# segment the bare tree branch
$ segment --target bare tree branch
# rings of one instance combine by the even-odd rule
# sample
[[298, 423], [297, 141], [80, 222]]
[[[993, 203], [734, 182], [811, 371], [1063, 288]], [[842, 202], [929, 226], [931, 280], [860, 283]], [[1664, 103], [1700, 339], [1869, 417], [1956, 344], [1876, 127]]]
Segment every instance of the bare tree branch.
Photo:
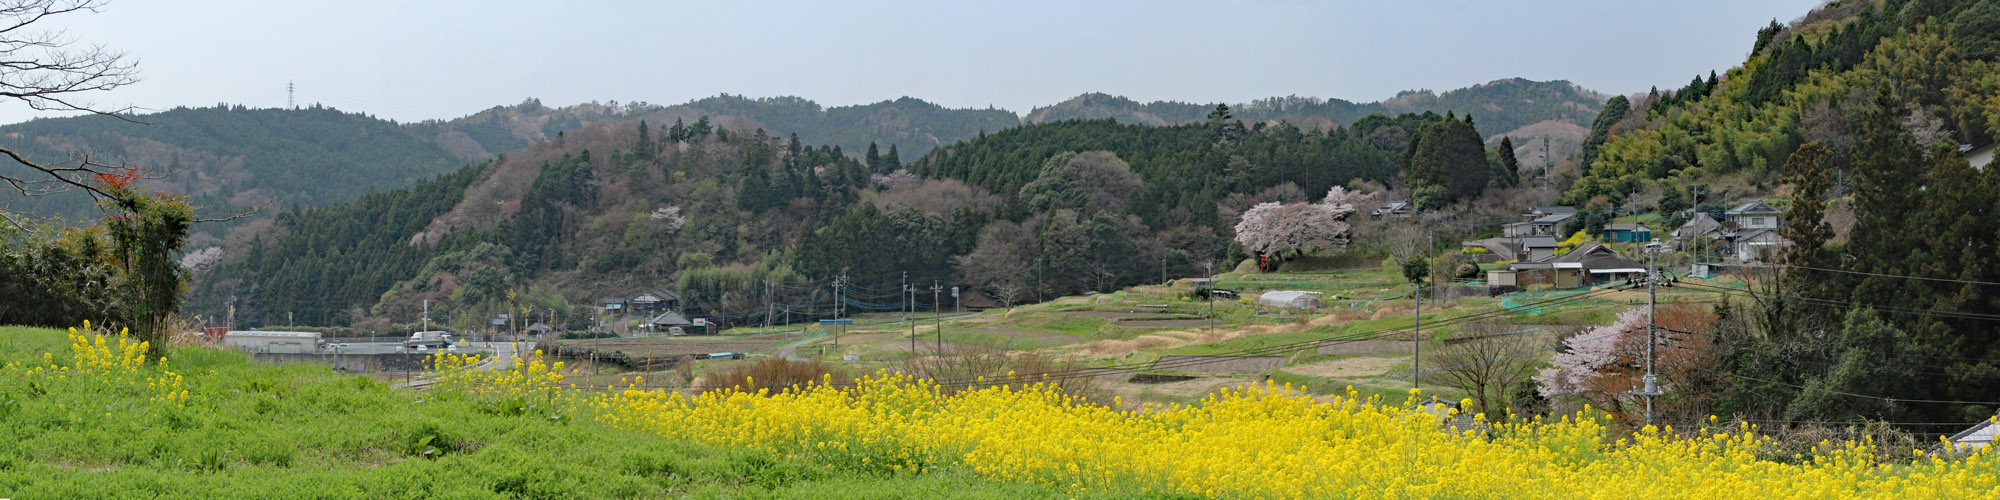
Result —
[[[125, 53], [98, 46], [75, 48], [76, 40], [60, 30], [38, 30], [36, 24], [56, 16], [79, 12], [96, 12], [104, 0], [0, 0], [0, 97], [16, 100], [35, 110], [78, 111], [132, 121], [126, 114], [133, 108], [102, 108], [82, 99], [90, 93], [112, 90], [138, 81], [136, 62]], [[67, 161], [56, 163], [34, 161], [11, 149], [0, 148], [0, 154], [30, 170], [25, 176], [0, 173], [0, 180], [24, 196], [38, 196], [80, 189], [99, 201], [110, 195], [92, 182], [99, 174], [130, 174], [127, 168], [94, 162], [88, 153], [75, 155]]]

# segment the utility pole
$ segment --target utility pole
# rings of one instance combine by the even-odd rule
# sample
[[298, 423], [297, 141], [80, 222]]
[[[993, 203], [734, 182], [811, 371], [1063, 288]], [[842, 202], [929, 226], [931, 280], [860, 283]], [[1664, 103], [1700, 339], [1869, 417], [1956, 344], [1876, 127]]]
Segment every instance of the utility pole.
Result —
[[429, 319], [428, 314], [429, 310], [428, 303], [428, 299], [423, 300], [423, 315], [422, 319], [424, 326], [424, 331], [429, 331]]
[[1161, 283], [1164, 285], [1168, 283], [1167, 276], [1167, 259], [1163, 257], [1162, 262], [1162, 278]]
[[1552, 185], [1552, 170], [1555, 162], [1550, 154], [1549, 147], [1549, 137], [1545, 136], [1542, 139], [1542, 146], [1545, 162], [1544, 185], [1544, 191], [1550, 190]]
[[1656, 375], [1654, 371], [1657, 327], [1656, 320], [1656, 287], [1659, 277], [1657, 270], [1657, 253], [1660, 243], [1656, 239], [1647, 245], [1649, 261], [1647, 271], [1648, 305], [1647, 345], [1645, 367], [1646, 373], [1643, 379], [1643, 392], [1637, 393], [1646, 399], [1646, 412], [1645, 419], [1647, 427], [1653, 426], [1655, 419], [1654, 398], [1662, 394], [1658, 389]]
[[287, 108], [292, 109], [296, 109], [295, 100], [295, 87], [293, 82], [288, 80], [287, 87]]
[[1422, 294], [1423, 286], [1418, 284], [1415, 291], [1417, 295], [1415, 302], [1416, 306], [1415, 313], [1415, 321], [1413, 333], [1413, 366], [1412, 370], [1413, 388], [1420, 388], [1421, 384], [1421, 308], [1423, 300]]
[[941, 303], [939, 299], [939, 295], [941, 288], [935, 279], [931, 291], [933, 292], [934, 322], [937, 330], [938, 342], [937, 351], [942, 354], [944, 347], [944, 332], [942, 328]]
[[293, 319], [294, 312], [288, 311], [287, 315], [288, 319], [288, 328], [291, 328], [295, 326]]
[[955, 315], [962, 313], [962, 310], [960, 306], [960, 287], [956, 286], [951, 287], [951, 295], [954, 299], [954, 311]]
[[[918, 342], [915, 322], [911, 317], [910, 311], [914, 306], [914, 291], [906, 282], [903, 286], [904, 299], [906, 303], [904, 321], [910, 324], [911, 332], [911, 350], [913, 363], [918, 352]], [[907, 273], [906, 271], [904, 280], [907, 281]]]
[[774, 298], [772, 290], [772, 281], [767, 279], [763, 281], [766, 286], [767, 310], [764, 327], [765, 333], [769, 332], [774, 314]]
[[841, 287], [845, 277], [844, 275], [835, 279], [833, 285], [835, 301], [833, 315], [835, 322], [833, 326], [833, 344], [838, 347], [839, 333], [839, 324], [841, 305]]
[[1036, 284], [1037, 300], [1038, 303], [1045, 302], [1043, 295], [1043, 289], [1045, 285], [1046, 274], [1045, 270], [1045, 266], [1042, 259], [1038, 258], [1035, 262], [1037, 270], [1037, 280]]

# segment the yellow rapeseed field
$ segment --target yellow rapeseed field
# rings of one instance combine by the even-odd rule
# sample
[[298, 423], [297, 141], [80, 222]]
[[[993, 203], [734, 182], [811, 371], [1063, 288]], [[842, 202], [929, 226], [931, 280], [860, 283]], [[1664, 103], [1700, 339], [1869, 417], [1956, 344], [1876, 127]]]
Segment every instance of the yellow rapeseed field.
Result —
[[1391, 406], [1349, 394], [1325, 402], [1288, 387], [1246, 387], [1214, 395], [1192, 405], [1131, 413], [1075, 400], [1047, 385], [1003, 386], [950, 392], [929, 381], [883, 372], [846, 386], [820, 384], [776, 390], [718, 391], [692, 396], [657, 389], [557, 396], [561, 369], [535, 360], [506, 371], [477, 372], [458, 360], [449, 379], [466, 388], [514, 397], [563, 398], [572, 409], [605, 424], [636, 428], [712, 446], [753, 448], [813, 459], [836, 467], [912, 471], [961, 468], [995, 480], [1029, 482], [1075, 489], [1139, 490], [1230, 498], [1382, 498], [1728, 499], [1821, 498], [1940, 499], [2000, 498], [2000, 468], [1988, 450], [1950, 457], [1912, 449], [1906, 461], [1881, 462], [1868, 443], [1824, 443], [1815, 455], [1782, 462], [1757, 458], [1766, 441], [1750, 426], [1688, 432], [1647, 429], [1628, 439], [1608, 440], [1606, 423], [1584, 416], [1487, 426], [1482, 415], [1471, 416], [1479, 431], [1458, 431], [1444, 424], [1452, 411], [1411, 401]]

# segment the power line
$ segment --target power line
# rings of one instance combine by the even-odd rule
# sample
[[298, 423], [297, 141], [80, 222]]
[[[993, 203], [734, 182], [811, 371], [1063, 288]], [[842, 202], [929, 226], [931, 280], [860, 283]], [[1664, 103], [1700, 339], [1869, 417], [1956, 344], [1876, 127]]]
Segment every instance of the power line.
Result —
[[1979, 281], [1890, 274], [1827, 268], [1774, 263], [1770, 264], [1733, 264], [1719, 263], [1714, 265], [1733, 267], [1766, 268], [1773, 268], [1780, 267], [1867, 276], [1929, 281], [1981, 285], [2000, 285], [2000, 282]]
[[1686, 286], [1742, 295], [1753, 295], [1786, 298], [1802, 301], [1814, 305], [1849, 309], [1857, 307], [1864, 307], [1884, 312], [1990, 321], [2000, 321], [2000, 314], [1990, 314], [1928, 309], [1917, 309], [1857, 302], [1850, 302], [1828, 299], [1724, 287], [1683, 282], [1675, 286]]
[[1742, 379], [1790, 387], [1802, 390], [1813, 391], [1858, 398], [1885, 401], [1893, 404], [1898, 403], [1956, 404], [1973, 405], [2000, 405], [2000, 402], [1986, 401], [1942, 400], [1918, 399], [1904, 399], [1867, 395], [1823, 388], [1816, 388], [1733, 373], [1724, 373], [1697, 366], [1693, 369], [1716, 375], [1729, 376]]

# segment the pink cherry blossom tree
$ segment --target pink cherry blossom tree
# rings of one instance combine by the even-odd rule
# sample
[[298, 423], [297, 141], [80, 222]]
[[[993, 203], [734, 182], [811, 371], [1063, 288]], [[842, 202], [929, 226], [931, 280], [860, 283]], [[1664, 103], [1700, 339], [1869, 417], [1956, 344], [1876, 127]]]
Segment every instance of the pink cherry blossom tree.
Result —
[[1247, 250], [1276, 256], [1288, 253], [1301, 254], [1307, 252], [1342, 248], [1350, 242], [1351, 227], [1345, 220], [1355, 209], [1347, 200], [1348, 194], [1344, 188], [1336, 186], [1332, 188], [1322, 202], [1316, 204], [1267, 202], [1256, 205], [1244, 212], [1235, 228], [1237, 241]]

